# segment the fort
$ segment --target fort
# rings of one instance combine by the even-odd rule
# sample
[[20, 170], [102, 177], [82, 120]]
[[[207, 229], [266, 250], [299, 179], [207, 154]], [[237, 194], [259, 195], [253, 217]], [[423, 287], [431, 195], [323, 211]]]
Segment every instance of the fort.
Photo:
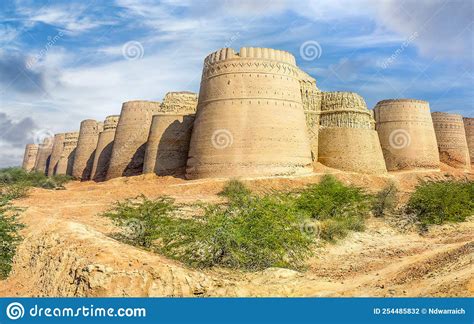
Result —
[[391, 99], [378, 102], [374, 109], [376, 124], [376, 129], [378, 133], [386, 165], [389, 171], [393, 171], [415, 169], [438, 169], [440, 163], [436, 138], [430, 111], [429, 103], [425, 101], [412, 99]]
[[106, 175], [108, 168], [112, 152], [112, 148], [115, 135], [116, 129], [120, 115], [112, 115], [105, 118], [104, 123], [103, 131], [99, 133], [96, 150], [95, 151], [93, 165], [91, 171], [91, 179], [97, 181], [101, 181], [105, 180]]
[[189, 179], [290, 176], [309, 175], [319, 163], [331, 168], [351, 172], [371, 174], [384, 174], [388, 171], [398, 171], [422, 169], [440, 169], [440, 161], [456, 168], [469, 170], [474, 159], [474, 119], [446, 113], [430, 113], [429, 102], [415, 99], [390, 99], [379, 101], [372, 111], [368, 109], [364, 99], [355, 92], [325, 91], [318, 89], [316, 80], [298, 67], [294, 56], [287, 52], [268, 48], [242, 47], [238, 53], [231, 48], [223, 48], [207, 56], [204, 61], [199, 95], [186, 91], [166, 93], [162, 102], [139, 100], [123, 102], [121, 114], [108, 116], [103, 124], [91, 119], [82, 121], [79, 132], [60, 133], [40, 145], [27, 144], [22, 168], [51, 174], [67, 174], [79, 179], [101, 181], [118, 177], [152, 173], [162, 176], [172, 175]]
[[34, 170], [35, 164], [36, 159], [39, 147], [37, 144], [27, 144], [25, 148], [24, 156], [23, 160], [22, 167], [25, 171], [30, 172]]
[[52, 152], [52, 148], [54, 139], [53, 137], [46, 137], [43, 141], [39, 146], [35, 163], [34, 169], [35, 171], [44, 173], [48, 176], [48, 172], [50, 157]]
[[72, 171], [72, 176], [77, 179], [84, 180], [90, 180], [94, 157], [98, 141], [99, 134], [103, 129], [103, 123], [90, 119], [88, 119], [81, 122], [78, 140], [74, 160]]
[[50, 161], [48, 169], [48, 174], [53, 176], [56, 172], [57, 164], [61, 156], [64, 146], [65, 133], [54, 134], [54, 139]]
[[374, 125], [375, 123], [372, 114], [367, 108], [366, 104], [363, 98], [356, 93], [348, 92], [323, 92], [322, 96], [319, 139], [319, 149], [318, 160], [323, 164], [330, 167], [346, 171], [350, 171], [364, 173], [383, 173], [387, 172], [377, 132], [376, 133]]
[[463, 120], [462, 116], [458, 114], [453, 114], [441, 112], [434, 112], [432, 115], [433, 123], [435, 131], [440, 158], [441, 162], [445, 163], [455, 168], [466, 169], [470, 170], [470, 160]]
[[107, 180], [112, 179], [117, 177], [137, 175], [142, 173], [146, 145], [151, 125], [153, 115], [160, 112], [161, 102], [145, 101], [131, 101], [123, 103], [120, 117], [117, 125], [110, 162], [106, 177]]
[[72, 170], [79, 134], [79, 132], [69, 132], [65, 134], [63, 148], [59, 159], [57, 163], [55, 174], [58, 175], [72, 175]]
[[470, 163], [474, 165], [474, 118], [470, 118], [464, 117], [463, 120], [466, 136], [467, 143], [470, 156]]
[[225, 48], [211, 54], [204, 61], [197, 111], [191, 138], [186, 173], [188, 179], [223, 177], [297, 175], [306, 174], [312, 171], [311, 151], [301, 97], [299, 68], [295, 64], [295, 58], [288, 52], [264, 48], [243, 47], [238, 54], [232, 48]]

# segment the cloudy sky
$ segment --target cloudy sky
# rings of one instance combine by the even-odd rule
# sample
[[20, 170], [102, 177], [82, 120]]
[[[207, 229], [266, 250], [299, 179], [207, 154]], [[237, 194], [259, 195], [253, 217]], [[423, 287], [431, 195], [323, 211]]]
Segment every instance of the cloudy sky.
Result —
[[219, 0], [215, 1], [169, 0], [160, 1], [148, 0], [65, 0], [61, 1], [1, 0], [0, 5], [0, 167], [19, 165], [22, 159], [24, 144], [40, 140], [44, 135], [77, 129], [81, 120], [91, 118], [101, 120], [107, 115], [120, 113], [121, 102], [134, 99], [161, 100], [165, 92], [186, 90], [198, 92], [203, 59], [209, 53], [223, 47], [232, 47], [237, 50], [243, 46], [268, 47], [290, 51], [295, 55], [299, 66], [317, 79], [319, 89], [355, 91], [362, 95], [371, 109], [381, 99], [406, 97], [429, 100], [432, 110], [460, 113], [466, 116], [474, 116], [473, 43], [473, 0], [314, 0], [310, 1], [294, 0]]

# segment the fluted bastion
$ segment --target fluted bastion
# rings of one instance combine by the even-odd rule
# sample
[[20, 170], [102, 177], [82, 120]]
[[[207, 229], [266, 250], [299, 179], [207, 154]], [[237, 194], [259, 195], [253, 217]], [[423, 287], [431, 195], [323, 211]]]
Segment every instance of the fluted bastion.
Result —
[[372, 112], [368, 110], [365, 101], [360, 95], [350, 92], [322, 92], [322, 96], [319, 139], [319, 151], [318, 160], [323, 164], [330, 167], [342, 170], [364, 173], [386, 173], [386, 168], [378, 136], [375, 130]]
[[317, 159], [318, 155], [319, 130], [321, 107], [322, 94], [316, 85], [316, 80], [303, 71], [300, 70], [300, 86], [303, 108], [305, 113], [306, 121], [311, 147], [312, 159], [314, 163]]
[[151, 126], [152, 116], [160, 111], [160, 103], [149, 101], [131, 101], [123, 103], [121, 114], [117, 127], [109, 167], [107, 173], [106, 180], [123, 176], [131, 176], [141, 174], [143, 170], [143, 164], [146, 144]]
[[37, 144], [27, 144], [25, 148], [24, 156], [23, 160], [22, 167], [26, 172], [30, 172], [34, 170], [36, 160], [39, 147]]
[[61, 155], [57, 164], [55, 174], [60, 175], [72, 175], [72, 169], [78, 140], [79, 132], [69, 132], [65, 134], [63, 148]]
[[474, 118], [472, 118], [464, 117], [463, 119], [466, 136], [467, 143], [470, 156], [470, 163], [474, 165]]
[[152, 123], [146, 149], [143, 172], [146, 173], [155, 173], [160, 176], [173, 175], [183, 175], [185, 171], [192, 129], [194, 121], [194, 115], [171, 115], [161, 113], [153, 117]]
[[452, 114], [441, 112], [434, 112], [432, 115], [433, 123], [437, 141], [440, 159], [444, 163], [456, 168], [465, 169], [470, 169], [470, 160], [466, 137], [462, 116], [457, 114]]
[[219, 177], [299, 175], [311, 172], [311, 150], [305, 120], [300, 89], [300, 74], [293, 55], [287, 52], [265, 48], [243, 47], [238, 54], [232, 48], [225, 48], [211, 54], [205, 59], [201, 82], [197, 111], [191, 138], [186, 174], [188, 179]]
[[376, 123], [376, 129], [378, 133], [387, 167], [387, 169], [391, 171], [416, 169], [420, 168], [433, 169], [438, 169], [440, 163], [435, 133], [430, 112], [429, 102], [413, 99], [389, 99], [378, 102], [374, 108]]
[[61, 156], [62, 151], [64, 146], [65, 133], [54, 134], [54, 139], [50, 161], [48, 169], [48, 174], [49, 176], [53, 176], [56, 172], [57, 164]]
[[72, 176], [77, 179], [86, 180], [90, 179], [93, 163], [95, 150], [96, 150], [99, 134], [103, 129], [103, 124], [92, 119], [88, 119], [81, 122], [76, 150], [74, 160], [72, 172]]
[[46, 137], [43, 141], [39, 146], [34, 168], [35, 171], [43, 173], [47, 175], [49, 165], [50, 157], [52, 152], [52, 148], [54, 139], [53, 137]]
[[104, 122], [104, 128], [102, 132], [100, 132], [98, 139], [97, 146], [95, 151], [93, 165], [91, 173], [91, 178], [96, 181], [101, 181], [105, 180], [105, 179], [109, 165], [112, 152], [112, 148], [116, 130], [120, 115], [110, 115], [112, 116], [107, 116]]

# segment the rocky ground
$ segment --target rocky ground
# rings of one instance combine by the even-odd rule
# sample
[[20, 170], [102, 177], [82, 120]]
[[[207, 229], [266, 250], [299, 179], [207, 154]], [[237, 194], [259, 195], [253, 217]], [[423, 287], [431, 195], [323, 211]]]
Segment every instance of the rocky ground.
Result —
[[[86, 182], [72, 182], [63, 190], [33, 189], [28, 197], [14, 202], [25, 209], [20, 219], [27, 226], [21, 231], [24, 238], [17, 252], [12, 273], [8, 279], [0, 283], [0, 296], [474, 296], [474, 285], [472, 261], [474, 246], [474, 217], [463, 223], [431, 227], [427, 233], [421, 234], [411, 228], [405, 228], [401, 222], [370, 218], [366, 232], [352, 234], [340, 242], [318, 247], [305, 272], [274, 268], [252, 273], [219, 269], [201, 271], [189, 268], [180, 263], [117, 241], [109, 236], [117, 230], [110, 221], [99, 215], [118, 200], [143, 194], [149, 197], [168, 195], [180, 202], [216, 201], [225, 180], [205, 180], [187, 181], [175, 178], [148, 175], [128, 178], [121, 178], [102, 183]], [[324, 173], [331, 172], [343, 181], [365, 187], [373, 191], [380, 189], [391, 180], [398, 184], [404, 199], [420, 179], [427, 178], [465, 177], [474, 178], [473, 174], [467, 174], [443, 166], [442, 171], [392, 173], [386, 176], [373, 176], [340, 172], [319, 166], [315, 175], [299, 178], [258, 179], [246, 180], [247, 184], [256, 190], [297, 188], [319, 180]]]

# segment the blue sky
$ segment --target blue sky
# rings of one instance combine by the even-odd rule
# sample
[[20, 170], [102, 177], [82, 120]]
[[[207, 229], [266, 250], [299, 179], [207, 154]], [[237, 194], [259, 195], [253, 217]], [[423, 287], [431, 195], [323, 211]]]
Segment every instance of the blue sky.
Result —
[[389, 98], [413, 98], [429, 100], [432, 111], [446, 111], [474, 117], [473, 30], [473, 0], [384, 0], [321, 0], [317, 1], [265, 0], [258, 1], [234, 0], [206, 1], [177, 0], [155, 1], [150, 0], [64, 1], [1, 0], [0, 5], [0, 167], [20, 164], [25, 143], [37, 141], [45, 135], [77, 129], [81, 120], [91, 118], [102, 120], [107, 115], [120, 113], [121, 102], [134, 99], [161, 100], [167, 91], [198, 91], [203, 60], [206, 55], [222, 47], [231, 47], [237, 50], [243, 46], [268, 47], [286, 50], [294, 54], [300, 67], [316, 78], [319, 88], [325, 91], [337, 90], [354, 91], [362, 95], [371, 109], [377, 101]]

